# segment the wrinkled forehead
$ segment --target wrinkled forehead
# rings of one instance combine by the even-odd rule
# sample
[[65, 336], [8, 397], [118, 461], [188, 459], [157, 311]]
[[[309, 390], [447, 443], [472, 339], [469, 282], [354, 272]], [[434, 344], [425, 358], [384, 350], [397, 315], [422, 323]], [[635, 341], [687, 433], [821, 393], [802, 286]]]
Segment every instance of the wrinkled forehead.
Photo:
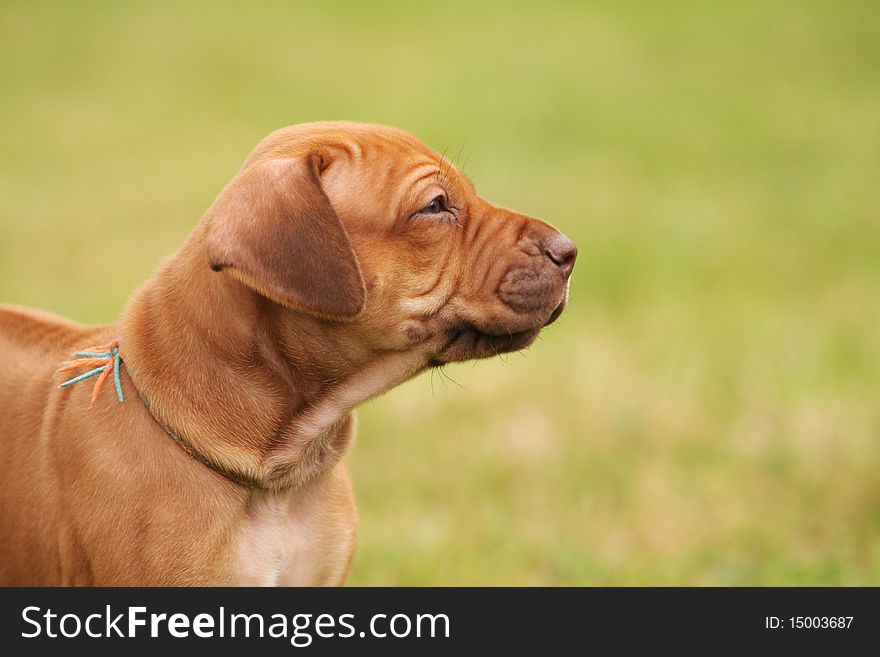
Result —
[[320, 155], [325, 166], [340, 165], [356, 169], [362, 176], [369, 177], [373, 184], [410, 186], [434, 175], [455, 186], [473, 191], [473, 185], [452, 162], [409, 133], [389, 126], [348, 122], [318, 122], [298, 125], [280, 129], [271, 134], [258, 145], [249, 158], [245, 166], [255, 161], [283, 157], [295, 157], [314, 153]]

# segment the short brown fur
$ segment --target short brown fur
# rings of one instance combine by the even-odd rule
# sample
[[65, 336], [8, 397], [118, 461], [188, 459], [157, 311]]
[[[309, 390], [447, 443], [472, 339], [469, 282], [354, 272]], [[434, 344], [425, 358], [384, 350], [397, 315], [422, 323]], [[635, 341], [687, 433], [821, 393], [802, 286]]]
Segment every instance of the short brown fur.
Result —
[[[341, 584], [354, 551], [357, 516], [349, 473], [342, 459], [354, 433], [354, 407], [433, 366], [521, 349], [563, 311], [576, 250], [573, 244], [547, 224], [492, 205], [477, 196], [471, 183], [451, 164], [405, 132], [382, 126], [334, 122], [294, 126], [277, 131], [260, 143], [184, 244], [131, 299], [118, 325], [88, 327], [37, 310], [0, 306], [0, 346], [5, 368], [0, 391], [0, 585], [104, 585]], [[106, 385], [91, 409], [89, 380], [61, 390], [57, 366], [80, 350], [119, 339], [125, 404]], [[217, 466], [210, 469], [168, 438], [169, 429]], [[259, 483], [251, 487], [234, 481], [233, 472]]]

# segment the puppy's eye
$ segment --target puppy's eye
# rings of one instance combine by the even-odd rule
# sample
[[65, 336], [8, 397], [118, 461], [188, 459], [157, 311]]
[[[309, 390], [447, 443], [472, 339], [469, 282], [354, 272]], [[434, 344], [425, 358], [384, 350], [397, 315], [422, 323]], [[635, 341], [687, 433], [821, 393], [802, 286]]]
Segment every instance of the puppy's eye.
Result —
[[420, 210], [418, 214], [429, 215], [438, 214], [446, 211], [446, 203], [445, 199], [441, 194], [435, 198], [426, 206]]

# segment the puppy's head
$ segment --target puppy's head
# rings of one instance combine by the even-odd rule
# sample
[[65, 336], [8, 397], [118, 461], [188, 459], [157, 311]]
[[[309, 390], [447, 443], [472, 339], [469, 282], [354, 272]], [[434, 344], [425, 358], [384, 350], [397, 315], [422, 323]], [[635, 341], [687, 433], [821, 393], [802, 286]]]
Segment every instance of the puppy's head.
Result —
[[567, 303], [569, 278], [578, 252], [573, 242], [544, 222], [494, 205], [479, 197], [468, 179], [446, 160], [407, 133], [383, 126], [335, 122], [298, 125], [275, 132], [258, 146], [206, 215], [208, 264], [216, 271], [226, 271], [249, 287], [295, 313], [308, 314], [371, 351], [411, 351], [422, 366], [486, 357], [529, 346], [542, 328], [556, 319]]

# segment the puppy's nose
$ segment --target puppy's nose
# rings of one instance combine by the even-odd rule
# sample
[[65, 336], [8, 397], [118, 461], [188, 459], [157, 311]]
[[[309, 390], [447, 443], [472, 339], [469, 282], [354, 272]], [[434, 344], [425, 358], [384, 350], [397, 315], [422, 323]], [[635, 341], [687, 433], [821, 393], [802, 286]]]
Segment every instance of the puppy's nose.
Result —
[[543, 248], [545, 255], [562, 270], [564, 276], [567, 277], [571, 274], [577, 255], [577, 246], [571, 240], [561, 233], [555, 233], [544, 241]]

